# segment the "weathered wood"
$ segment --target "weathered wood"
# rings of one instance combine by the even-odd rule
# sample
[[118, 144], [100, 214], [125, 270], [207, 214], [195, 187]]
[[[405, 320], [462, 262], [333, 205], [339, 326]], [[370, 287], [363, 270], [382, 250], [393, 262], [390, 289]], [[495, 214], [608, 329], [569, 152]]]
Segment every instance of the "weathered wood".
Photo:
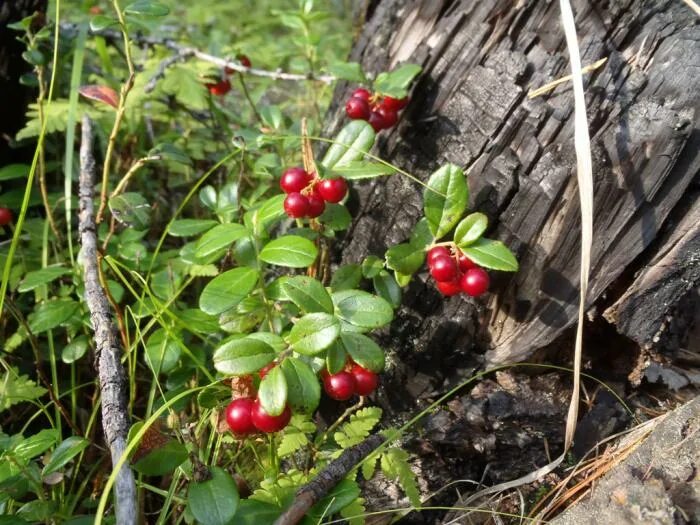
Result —
[[[494, 273], [493, 295], [486, 301], [487, 316], [478, 323], [479, 311], [474, 302], [458, 297], [444, 300], [431, 284], [420, 282], [411, 285], [387, 343], [404, 356], [409, 352], [441, 353], [483, 348], [489, 364], [523, 360], [557, 339], [576, 319], [580, 235], [572, 119], [573, 99], [569, 84], [563, 84], [549, 94], [528, 100], [527, 92], [568, 73], [568, 61], [556, 2], [450, 1], [438, 17], [411, 16], [431, 2], [379, 1], [351, 55], [370, 71], [381, 71], [395, 62], [397, 50], [415, 48], [408, 60], [423, 65], [424, 71], [398, 127], [379, 138], [378, 154], [424, 180], [443, 162], [455, 162], [468, 170], [472, 207], [486, 212], [492, 223], [489, 235], [503, 240], [518, 254], [522, 269], [515, 275]], [[638, 256], [650, 246], [700, 168], [700, 77], [696, 74], [700, 52], [700, 29], [692, 12], [680, 2], [628, 0], [621, 2], [574, 2], [584, 65], [607, 56], [606, 65], [586, 77], [586, 91], [594, 160], [595, 214], [591, 285], [588, 303], [593, 306], [625, 271], [634, 270]], [[357, 262], [370, 253], [382, 253], [388, 246], [405, 240], [420, 215], [420, 187], [405, 178], [396, 176], [356, 185], [354, 194], [357, 218], [342, 248], [342, 262]], [[330, 134], [343, 124], [342, 105], [352, 86], [339, 85], [328, 129]], [[416, 49], [414, 36], [404, 47], [396, 39], [420, 33], [424, 37]], [[422, 24], [408, 31], [405, 24]]]
[[[81, 247], [81, 259], [84, 263], [85, 299], [89, 309], [93, 328], [96, 352], [95, 361], [99, 378], [101, 401], [102, 426], [111, 454], [112, 466], [116, 465], [125, 452], [129, 426], [127, 402], [127, 381], [124, 369], [120, 361], [122, 353], [121, 343], [112, 316], [108, 299], [99, 279], [97, 240], [93, 206], [95, 179], [95, 162], [93, 154], [93, 125], [88, 116], [82, 118], [82, 131], [80, 155], [79, 195], [80, 199], [79, 228]], [[134, 525], [138, 522], [136, 489], [133, 474], [129, 466], [125, 464], [120, 469], [116, 477], [114, 488], [116, 504], [116, 522], [120, 525]]]

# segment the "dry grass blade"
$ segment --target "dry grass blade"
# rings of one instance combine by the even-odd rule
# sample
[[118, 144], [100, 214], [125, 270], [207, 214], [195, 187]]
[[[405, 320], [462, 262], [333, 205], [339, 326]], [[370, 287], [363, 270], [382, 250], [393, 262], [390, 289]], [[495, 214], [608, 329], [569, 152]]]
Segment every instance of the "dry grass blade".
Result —
[[[561, 84], [570, 81], [574, 75], [567, 75], [529, 92], [527, 97], [531, 99], [544, 94], [552, 90]], [[583, 67], [582, 73], [588, 73], [599, 68], [607, 62], [607, 56], [587, 66]]]
[[693, 0], [683, 0], [685, 4], [689, 7], [694, 11], [696, 15], [700, 17], [700, 6]]

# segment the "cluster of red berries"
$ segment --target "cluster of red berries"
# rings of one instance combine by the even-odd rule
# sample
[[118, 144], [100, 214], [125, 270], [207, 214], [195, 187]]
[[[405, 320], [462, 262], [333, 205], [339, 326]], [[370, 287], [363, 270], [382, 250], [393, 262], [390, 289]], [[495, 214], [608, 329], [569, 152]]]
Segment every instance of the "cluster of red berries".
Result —
[[[215, 82], [211, 82], [205, 84], [211, 94], [215, 96], [224, 96], [231, 90], [231, 84], [228, 78], [223, 78]], [[250, 68], [251, 66], [251, 61], [246, 55], [237, 55], [236, 59], [245, 67]], [[233, 69], [226, 67], [224, 70], [227, 76], [236, 72]]]
[[0, 207], [0, 226], [4, 226], [11, 223], [13, 220], [13, 216], [12, 212], [9, 208], [5, 207]]
[[435, 280], [441, 293], [446, 296], [452, 296], [462, 292], [473, 297], [480, 296], [488, 290], [490, 281], [488, 273], [476, 264], [458, 249], [454, 256], [446, 246], [437, 246], [429, 250], [427, 256], [427, 262], [431, 275]]
[[408, 97], [398, 99], [388, 96], [373, 95], [367, 89], [361, 88], [357, 88], [352, 94], [345, 107], [347, 116], [353, 119], [367, 120], [376, 132], [381, 130], [390, 128], [395, 125], [398, 120], [398, 112], [406, 106], [408, 102]]
[[285, 170], [280, 180], [280, 187], [287, 195], [284, 201], [284, 209], [287, 215], [292, 218], [301, 218], [305, 217], [314, 218], [319, 217], [325, 210], [326, 202], [337, 203], [343, 199], [347, 192], [347, 183], [342, 177], [322, 180], [315, 175], [307, 172], [302, 167], [294, 167]]
[[372, 393], [378, 386], [379, 379], [377, 374], [351, 361], [350, 361], [343, 370], [335, 374], [330, 374], [325, 368], [321, 374], [324, 390], [328, 396], [337, 401], [344, 401], [349, 399], [354, 395], [366, 396]]

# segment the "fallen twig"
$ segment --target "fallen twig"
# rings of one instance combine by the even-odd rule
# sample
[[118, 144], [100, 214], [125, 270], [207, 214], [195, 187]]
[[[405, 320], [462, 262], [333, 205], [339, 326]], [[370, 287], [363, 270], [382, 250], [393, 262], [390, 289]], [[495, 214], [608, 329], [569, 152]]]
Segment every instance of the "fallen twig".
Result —
[[374, 434], [355, 446], [347, 449], [336, 459], [329, 464], [310, 482], [300, 489], [290, 507], [275, 521], [273, 525], [293, 525], [299, 522], [313, 505], [319, 501], [343, 479], [366, 457], [379, 447], [386, 440], [381, 434]]
[[[82, 135], [80, 153], [79, 197], [80, 201], [79, 230], [84, 268], [85, 298], [90, 312], [94, 333], [96, 352], [95, 360], [99, 378], [101, 397], [102, 427], [110, 450], [113, 466], [117, 463], [125, 450], [129, 425], [126, 399], [127, 385], [125, 373], [120, 360], [122, 350], [117, 332], [112, 319], [108, 300], [99, 280], [97, 243], [93, 201], [95, 180], [95, 162], [92, 150], [93, 144], [93, 125], [88, 117], [84, 116], [82, 122]], [[137, 521], [137, 499], [134, 479], [131, 469], [125, 465], [117, 474], [115, 482], [116, 522], [120, 525], [135, 525]]]

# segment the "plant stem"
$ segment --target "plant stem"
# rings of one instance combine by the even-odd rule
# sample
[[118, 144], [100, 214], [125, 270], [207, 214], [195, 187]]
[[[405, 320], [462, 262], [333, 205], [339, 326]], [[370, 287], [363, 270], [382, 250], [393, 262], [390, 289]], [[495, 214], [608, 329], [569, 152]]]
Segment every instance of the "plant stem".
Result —
[[[44, 142], [38, 144], [39, 151], [38, 166], [39, 183], [40, 191], [47, 219], [52, 231], [58, 240], [60, 238], [60, 233], [57, 228], [51, 207], [48, 197], [48, 193], [46, 183], [46, 172], [45, 153]], [[44, 66], [37, 66], [37, 74], [39, 86], [38, 105], [38, 111], [40, 126], [44, 127], [44, 122], [46, 117], [44, 111], [44, 100], [46, 96], [45, 80], [44, 75]]]

